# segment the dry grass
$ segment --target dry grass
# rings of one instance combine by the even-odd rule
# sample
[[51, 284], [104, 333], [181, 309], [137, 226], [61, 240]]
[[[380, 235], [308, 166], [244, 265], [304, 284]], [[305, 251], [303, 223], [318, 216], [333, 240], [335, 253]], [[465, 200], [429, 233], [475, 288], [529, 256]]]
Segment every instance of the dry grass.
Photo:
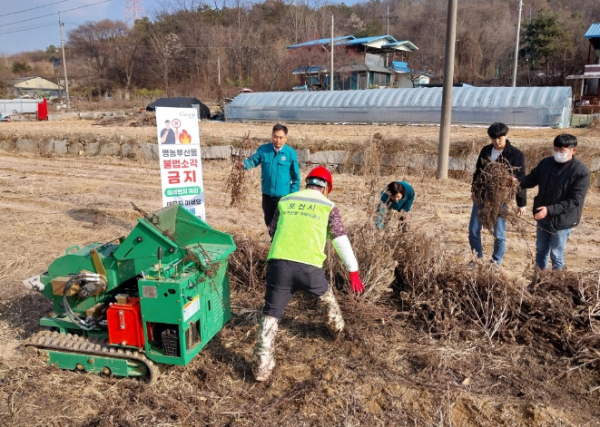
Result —
[[125, 124], [130, 122], [130, 117], [125, 115], [120, 115], [116, 116], [106, 116], [94, 122], [94, 125], [99, 126], [124, 126]]
[[586, 127], [589, 129], [600, 130], [600, 118], [596, 118]]
[[[371, 227], [377, 197], [386, 183], [401, 177], [335, 175], [336, 190], [330, 195], [341, 211], [368, 290], [363, 297], [348, 293], [347, 274], [331, 250], [326, 267], [346, 321], [346, 333], [336, 343], [330, 340], [311, 298], [296, 294], [286, 309], [277, 339], [275, 376], [266, 385], [253, 382], [249, 365], [264, 293], [265, 260], [270, 244], [260, 218], [260, 186], [252, 186], [245, 210], [231, 209], [221, 190], [230, 169], [208, 161], [204, 166], [209, 224], [234, 234], [238, 250], [230, 257], [233, 319], [187, 367], [168, 366], [156, 385], [148, 386], [139, 381], [64, 371], [22, 354], [14, 346], [40, 328], [36, 322], [52, 308], [42, 296], [24, 291], [19, 281], [43, 270], [71, 244], [105, 241], [127, 234], [135, 224], [129, 201], [150, 212], [157, 208], [160, 189], [156, 165], [116, 159], [51, 158], [13, 156], [0, 158], [3, 197], [0, 208], [5, 220], [0, 271], [0, 426], [198, 426], [203, 425], [260, 426], [378, 426], [401, 425], [421, 426], [596, 425], [599, 418], [598, 313], [600, 308], [597, 263], [598, 193], [590, 193], [583, 221], [566, 252], [570, 271], [532, 277], [531, 269], [522, 273], [528, 256], [523, 248], [534, 240], [528, 233], [521, 237], [509, 229], [509, 249], [501, 272], [486, 267], [467, 270], [466, 225], [470, 208], [469, 184], [452, 180], [442, 183], [424, 174], [401, 176], [414, 186], [417, 196], [411, 218], [415, 227], [407, 234], [391, 228], [383, 232]], [[484, 245], [490, 236], [484, 231]]]
[[147, 126], [152, 127], [156, 127], [156, 115], [153, 113], [149, 113], [143, 112], [132, 122], [128, 125], [131, 127], [145, 127]]

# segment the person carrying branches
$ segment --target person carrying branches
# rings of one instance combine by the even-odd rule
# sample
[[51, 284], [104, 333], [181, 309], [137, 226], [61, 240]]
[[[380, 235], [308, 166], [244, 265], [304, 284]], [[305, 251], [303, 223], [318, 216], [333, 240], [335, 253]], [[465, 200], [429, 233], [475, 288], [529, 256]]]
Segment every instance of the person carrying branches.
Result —
[[[491, 262], [499, 266], [502, 262], [506, 246], [506, 225], [504, 217], [507, 213], [506, 202], [500, 194], [494, 194], [495, 187], [509, 187], [510, 183], [505, 182], [503, 175], [513, 176], [520, 180], [525, 177], [525, 155], [507, 139], [509, 128], [503, 123], [492, 123], [487, 132], [491, 143], [483, 147], [478, 157], [475, 171], [473, 175], [471, 196], [473, 205], [468, 230], [471, 251], [476, 253], [478, 258], [483, 258], [483, 250], [481, 238], [482, 221], [481, 217], [485, 210], [493, 212], [493, 226], [494, 246]], [[523, 216], [527, 202], [525, 189], [516, 192], [517, 216]], [[496, 174], [486, 174], [485, 170], [490, 162], [494, 162], [505, 165], [506, 170]], [[489, 182], [495, 180], [499, 182]]]
[[273, 128], [271, 138], [271, 143], [261, 145], [252, 156], [237, 164], [237, 168], [246, 170], [261, 165], [262, 207], [266, 226], [269, 227], [279, 201], [282, 197], [299, 190], [300, 186], [300, 176], [298, 159], [295, 150], [287, 145], [288, 127], [277, 123]]

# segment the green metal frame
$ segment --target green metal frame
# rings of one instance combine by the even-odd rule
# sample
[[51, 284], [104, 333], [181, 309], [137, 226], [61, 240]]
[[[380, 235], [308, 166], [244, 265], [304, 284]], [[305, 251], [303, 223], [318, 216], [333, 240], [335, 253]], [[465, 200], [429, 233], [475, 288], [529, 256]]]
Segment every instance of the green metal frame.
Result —
[[107, 367], [113, 375], [125, 377], [144, 377], [147, 373], [147, 368], [145, 364], [134, 360], [76, 353], [63, 351], [51, 350], [40, 350], [48, 354], [48, 364], [57, 366], [63, 369], [72, 370], [80, 370], [93, 373], [100, 373], [104, 372]]
[[[54, 314], [40, 319], [40, 325], [66, 333], [75, 333], [108, 341], [108, 330], [100, 327], [87, 331], [66, 317], [62, 302], [62, 295], [53, 295], [51, 282], [54, 278], [65, 277], [85, 271], [100, 273], [97, 269], [105, 270], [108, 288], [99, 295], [81, 299], [76, 295], [68, 297], [69, 305], [77, 315], [84, 317], [86, 310], [99, 303], [107, 303], [125, 289], [124, 284], [129, 281], [130, 296], [139, 296], [145, 341], [145, 351], [148, 358], [159, 363], [181, 365], [187, 365], [231, 318], [229, 280], [227, 275], [228, 257], [236, 248], [232, 236], [215, 230], [185, 209], [173, 204], [139, 220], [138, 224], [126, 238], [121, 238], [119, 243], [94, 243], [82, 248], [71, 246], [62, 257], [57, 258], [40, 278], [45, 287], [41, 292], [54, 303]], [[83, 369], [89, 372], [101, 372], [105, 366], [118, 376], [140, 376], [146, 374], [144, 364], [117, 358], [93, 356], [93, 364], [89, 355], [66, 351], [44, 350], [49, 354], [51, 363], [65, 369]], [[165, 355], [157, 337], [153, 337], [149, 324], [160, 324], [157, 330], [173, 329], [177, 331], [179, 357]], [[199, 340], [190, 345], [189, 338], [198, 336], [190, 333], [190, 328], [197, 328]], [[132, 280], [137, 280], [138, 295], [131, 292]], [[101, 265], [94, 264], [92, 252], [97, 252]], [[159, 251], [164, 255], [158, 260]]]

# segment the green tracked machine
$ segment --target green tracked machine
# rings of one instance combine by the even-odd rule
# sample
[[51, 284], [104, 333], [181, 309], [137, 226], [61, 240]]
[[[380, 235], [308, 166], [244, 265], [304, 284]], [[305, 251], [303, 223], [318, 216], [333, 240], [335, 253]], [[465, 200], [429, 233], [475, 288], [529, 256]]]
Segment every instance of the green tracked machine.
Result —
[[133, 377], [146, 377], [151, 382], [158, 378], [160, 365], [187, 365], [230, 319], [230, 295], [228, 274], [228, 257], [235, 249], [233, 238], [228, 234], [215, 230], [183, 208], [175, 204], [138, 219], [138, 223], [128, 236], [106, 243], [94, 243], [82, 248], [74, 245], [49, 265], [47, 272], [23, 281], [26, 287], [40, 292], [53, 303], [53, 312], [39, 321], [44, 329], [23, 343], [27, 352], [41, 355], [47, 363], [66, 369]]

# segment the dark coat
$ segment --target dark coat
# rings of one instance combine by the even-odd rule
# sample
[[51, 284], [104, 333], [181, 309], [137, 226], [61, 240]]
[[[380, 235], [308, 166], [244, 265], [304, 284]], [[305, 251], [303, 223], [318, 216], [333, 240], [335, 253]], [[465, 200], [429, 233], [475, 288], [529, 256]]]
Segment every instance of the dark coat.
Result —
[[577, 226], [581, 219], [585, 196], [590, 185], [590, 173], [588, 168], [579, 160], [575, 158], [565, 163], [557, 163], [553, 157], [546, 157], [520, 182], [521, 188], [532, 188], [539, 185], [538, 195], [534, 198], [533, 209], [534, 215], [537, 208], [544, 206], [548, 209], [548, 217], [541, 221], [549, 222], [554, 229], [558, 230], [571, 228]]
[[[522, 152], [511, 144], [507, 138], [506, 144], [498, 159], [499, 162], [502, 157], [513, 167], [512, 173], [520, 182], [525, 176], [525, 158]], [[473, 184], [476, 182], [484, 167], [486, 161], [491, 161], [491, 157], [493, 144], [490, 144], [483, 147], [477, 160], [476, 169], [473, 175]], [[527, 203], [527, 198], [526, 191], [523, 189], [516, 194], [516, 202], [518, 207], [525, 207]]]

